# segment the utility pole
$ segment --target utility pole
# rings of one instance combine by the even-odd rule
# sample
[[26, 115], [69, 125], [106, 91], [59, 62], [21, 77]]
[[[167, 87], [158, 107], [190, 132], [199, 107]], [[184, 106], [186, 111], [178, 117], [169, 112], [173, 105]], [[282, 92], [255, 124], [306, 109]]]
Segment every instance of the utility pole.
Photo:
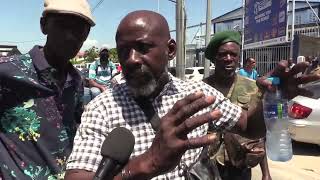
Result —
[[245, 0], [242, 0], [242, 6], [243, 10], [242, 21], [241, 38], [241, 56], [240, 63], [240, 67], [243, 67], [244, 55], [244, 40], [245, 24], [245, 7], [246, 9], [245, 4]]
[[183, 79], [185, 78], [185, 24], [184, 0], [177, 0], [176, 3], [176, 39], [177, 43], [176, 68], [176, 74], [178, 78]]
[[[206, 22], [206, 31], [205, 46], [207, 47], [210, 41], [211, 31], [211, 0], [207, 0], [207, 5]], [[204, 78], [208, 77], [209, 76], [210, 60], [209, 60], [205, 58], [204, 69]]]
[[291, 38], [290, 53], [290, 58], [293, 58], [293, 49], [294, 41], [295, 25], [295, 0], [292, 0], [292, 17], [291, 32]]

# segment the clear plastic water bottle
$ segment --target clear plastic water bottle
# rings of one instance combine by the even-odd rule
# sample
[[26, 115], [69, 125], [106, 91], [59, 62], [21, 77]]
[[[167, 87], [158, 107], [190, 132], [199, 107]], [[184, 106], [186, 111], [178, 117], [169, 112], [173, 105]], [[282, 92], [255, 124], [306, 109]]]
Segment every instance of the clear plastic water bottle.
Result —
[[287, 99], [283, 98], [281, 91], [277, 88], [280, 83], [280, 79], [277, 77], [272, 77], [267, 79], [272, 82], [272, 85], [276, 88], [275, 92], [266, 92], [263, 99], [264, 120], [265, 122], [267, 131], [266, 136], [266, 151], [268, 158], [274, 161], [282, 161], [282, 162], [290, 160], [292, 157], [292, 144], [290, 135], [288, 129], [288, 119], [289, 121], [288, 112], [288, 103]]

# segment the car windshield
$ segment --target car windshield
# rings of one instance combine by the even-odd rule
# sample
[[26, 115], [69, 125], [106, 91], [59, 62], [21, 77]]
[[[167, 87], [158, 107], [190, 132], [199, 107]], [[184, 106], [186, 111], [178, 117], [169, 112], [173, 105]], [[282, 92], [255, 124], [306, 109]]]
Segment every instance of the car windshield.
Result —
[[200, 74], [204, 74], [204, 69], [200, 69], [198, 70]]
[[310, 98], [319, 99], [320, 97], [320, 80], [315, 82], [314, 82], [306, 84], [307, 85], [303, 85], [303, 89], [304, 88], [311, 92], [312, 93], [310, 97]]
[[185, 74], [192, 74], [194, 70], [192, 69], [186, 69], [185, 72]]

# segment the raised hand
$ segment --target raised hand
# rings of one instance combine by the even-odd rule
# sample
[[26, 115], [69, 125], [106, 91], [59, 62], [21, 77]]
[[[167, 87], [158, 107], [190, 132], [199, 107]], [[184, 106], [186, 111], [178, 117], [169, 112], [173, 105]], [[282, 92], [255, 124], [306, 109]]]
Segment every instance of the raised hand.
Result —
[[302, 73], [304, 73], [307, 68], [309, 67], [310, 63], [308, 62], [302, 62], [297, 64], [290, 69], [288, 67], [288, 61], [286, 60], [281, 60], [276, 67], [276, 68], [257, 80], [257, 84], [261, 89], [265, 89], [272, 90], [271, 82], [265, 79], [271, 76], [276, 76], [280, 78], [280, 87], [283, 92], [285, 92], [283, 96], [287, 96], [290, 99], [298, 95], [302, 95], [307, 96], [311, 95], [310, 92], [298, 86], [301, 84], [304, 84], [318, 80], [320, 80], [320, 74], [302, 74], [301, 76], [297, 76], [297, 74]]
[[192, 138], [188, 139], [187, 134], [196, 128], [210, 121], [215, 120], [221, 117], [221, 114], [219, 110], [215, 110], [211, 112], [200, 115], [199, 116], [191, 117], [200, 110], [209, 106], [215, 101], [215, 98], [211, 96], [205, 97], [202, 92], [198, 92], [188, 96], [183, 99], [176, 102], [173, 107], [160, 121], [160, 127], [152, 144], [148, 152], [149, 156], [152, 160], [153, 168], [159, 173], [163, 173], [172, 169], [176, 167], [185, 151], [189, 149], [198, 148], [207, 145], [211, 144], [215, 136], [210, 134], [200, 137]]

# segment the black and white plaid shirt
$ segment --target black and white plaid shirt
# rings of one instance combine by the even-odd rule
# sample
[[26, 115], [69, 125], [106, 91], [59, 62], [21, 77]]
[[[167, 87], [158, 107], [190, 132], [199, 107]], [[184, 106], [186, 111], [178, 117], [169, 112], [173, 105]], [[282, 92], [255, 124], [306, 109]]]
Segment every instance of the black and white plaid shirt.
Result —
[[[100, 154], [100, 150], [105, 138], [111, 130], [120, 126], [125, 127], [131, 131], [135, 137], [135, 146], [131, 158], [139, 155], [143, 153], [150, 147], [155, 136], [155, 133], [143, 112], [139, 106], [135, 101], [131, 93], [125, 83], [115, 86], [113, 90], [105, 91], [88, 104], [85, 111], [82, 116], [81, 124], [75, 137], [73, 150], [68, 160], [67, 169], [81, 169], [95, 172], [97, 169], [102, 158]], [[170, 82], [164, 88], [160, 94], [154, 99], [153, 104], [155, 110], [161, 118], [171, 109], [175, 102], [197, 91], [201, 91], [205, 93], [203, 94], [216, 96], [216, 102], [224, 100], [224, 96], [218, 91], [203, 82], [183, 81], [170, 75]], [[233, 127], [240, 117], [241, 108], [233, 104], [227, 99], [218, 106], [224, 117], [214, 122], [214, 126], [219, 129], [229, 129]], [[188, 166], [197, 159], [201, 152], [201, 148], [189, 150], [184, 154], [180, 163]], [[188, 134], [188, 138], [201, 136], [207, 134], [207, 124], [197, 128]], [[159, 176], [153, 179], [184, 179], [178, 175], [179, 167], [166, 174]], [[199, 111], [197, 115], [213, 110], [209, 107]]]

